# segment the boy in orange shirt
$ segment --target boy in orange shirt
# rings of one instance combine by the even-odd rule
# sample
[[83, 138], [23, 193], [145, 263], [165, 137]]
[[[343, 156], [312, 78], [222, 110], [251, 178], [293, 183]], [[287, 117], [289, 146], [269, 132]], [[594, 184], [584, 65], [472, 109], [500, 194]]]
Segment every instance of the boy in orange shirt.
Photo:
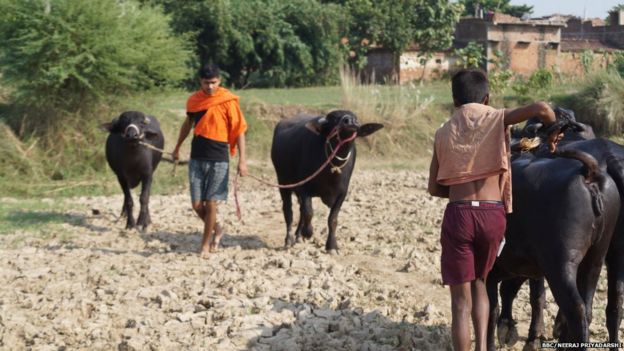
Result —
[[[470, 350], [469, 321], [471, 317], [475, 331], [475, 350], [486, 350], [486, 344], [489, 304], [485, 283], [486, 278], [494, 263], [506, 226], [506, 213], [512, 212], [511, 189], [511, 170], [509, 158], [509, 126], [537, 116], [547, 127], [555, 122], [555, 114], [548, 104], [539, 102], [515, 109], [496, 109], [489, 106], [489, 88], [486, 74], [477, 70], [461, 70], [452, 77], [452, 93], [456, 109], [452, 117], [436, 132], [433, 156], [431, 163], [428, 190], [431, 195], [450, 199], [444, 214], [441, 232], [441, 270], [443, 283], [450, 286], [452, 313], [452, 324], [451, 329], [453, 348], [457, 350]], [[554, 151], [556, 143], [562, 136], [556, 128], [548, 138], [550, 150]]]
[[245, 144], [245, 133], [247, 126], [246, 122], [240, 109], [239, 98], [226, 89], [220, 86], [220, 72], [218, 66], [211, 64], [206, 64], [199, 70], [200, 84], [201, 89], [190, 96], [187, 102], [187, 116], [180, 129], [178, 141], [173, 152], [173, 158], [178, 160], [180, 147], [192, 129], [194, 134], [191, 146], [191, 155], [189, 165], [189, 177], [192, 206], [196, 213], [204, 222], [204, 228], [201, 252], [201, 258], [207, 258], [210, 252], [216, 252], [224, 229], [217, 221], [217, 201], [227, 200], [228, 190], [229, 156], [235, 156], [237, 146], [239, 151], [238, 174], [242, 176], [247, 175]]

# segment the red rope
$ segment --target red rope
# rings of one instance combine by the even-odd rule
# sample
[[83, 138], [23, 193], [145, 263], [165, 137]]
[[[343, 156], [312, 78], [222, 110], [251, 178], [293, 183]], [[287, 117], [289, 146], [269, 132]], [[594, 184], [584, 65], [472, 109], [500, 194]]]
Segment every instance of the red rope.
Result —
[[[291, 184], [286, 184], [282, 185], [269, 182], [261, 178], [248, 174], [247, 176], [261, 183], [271, 187], [282, 188], [292, 188], [300, 186], [306, 183], [311, 180], [319, 174], [325, 167], [331, 163], [331, 161], [336, 155], [339, 150], [344, 144], [353, 140], [357, 137], [357, 132], [354, 132], [351, 136], [343, 140], [340, 140], [335, 150], [330, 154], [325, 162], [312, 174], [306, 178], [298, 182]], [[236, 207], [236, 211], [238, 219], [241, 220], [241, 213], [240, 206], [238, 198], [238, 181], [239, 175], [237, 172], [234, 182], [234, 195]], [[330, 134], [327, 138], [327, 140], [338, 134], [336, 128]]]

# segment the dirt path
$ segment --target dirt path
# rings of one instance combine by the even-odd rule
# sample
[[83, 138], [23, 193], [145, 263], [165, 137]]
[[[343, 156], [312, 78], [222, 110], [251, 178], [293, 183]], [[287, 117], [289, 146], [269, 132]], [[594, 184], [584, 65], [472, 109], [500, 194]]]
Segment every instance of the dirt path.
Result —
[[[124, 230], [122, 221], [114, 222], [123, 202], [121, 196], [65, 199], [74, 210], [65, 213], [71, 221], [50, 229], [42, 240], [40, 233], [20, 232], [1, 237], [0, 270], [0, 348], [15, 350], [181, 350], [449, 350], [450, 303], [447, 291], [440, 282], [438, 230], [444, 202], [426, 195], [426, 175], [405, 171], [375, 171], [358, 169], [354, 174], [350, 192], [339, 217], [338, 242], [341, 247], [340, 256], [331, 256], [324, 253], [327, 210], [317, 198], [313, 201], [315, 233], [313, 240], [286, 250], [282, 249], [285, 231], [278, 192], [247, 179], [243, 181], [240, 196], [244, 217], [242, 223], [236, 220], [232, 197], [220, 210], [226, 227], [222, 250], [208, 260], [198, 259], [201, 224], [190, 208], [186, 191], [174, 196], [152, 196], [150, 204], [153, 222], [147, 234]], [[607, 341], [604, 323], [605, 285], [603, 276], [596, 296], [591, 341]], [[525, 337], [529, 319], [528, 291], [524, 287], [515, 308], [520, 334]], [[546, 317], [549, 336], [556, 307], [549, 294]], [[519, 342], [513, 349], [521, 350]]]

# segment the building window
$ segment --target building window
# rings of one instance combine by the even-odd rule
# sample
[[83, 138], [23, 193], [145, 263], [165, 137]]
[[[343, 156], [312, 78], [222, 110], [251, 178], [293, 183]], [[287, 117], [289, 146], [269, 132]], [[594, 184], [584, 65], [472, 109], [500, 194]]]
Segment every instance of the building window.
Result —
[[438, 58], [438, 59], [435, 60], [436, 64], [441, 64], [442, 62], [442, 60]]
[[560, 43], [554, 42], [550, 42], [546, 44], [546, 48], [549, 49], [557, 50], [556, 49], [558, 48], [559, 44]]

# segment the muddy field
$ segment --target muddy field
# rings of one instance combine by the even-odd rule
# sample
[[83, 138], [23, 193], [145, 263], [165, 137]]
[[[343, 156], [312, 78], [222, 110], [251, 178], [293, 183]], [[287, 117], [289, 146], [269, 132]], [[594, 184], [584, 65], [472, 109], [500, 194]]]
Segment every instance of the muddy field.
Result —
[[[315, 237], [288, 250], [283, 249], [285, 230], [278, 191], [246, 178], [242, 181], [240, 193], [243, 220], [237, 221], [232, 193], [228, 203], [220, 207], [220, 217], [226, 226], [221, 250], [206, 261], [198, 257], [202, 225], [192, 212], [186, 189], [173, 196], [153, 195], [150, 203], [153, 224], [146, 233], [123, 229], [124, 221], [114, 222], [122, 206], [122, 196], [73, 198], [64, 200], [43, 199], [53, 204], [58, 203], [73, 209], [62, 212], [67, 222], [51, 228], [43, 235], [25, 230], [0, 237], [0, 349], [15, 350], [408, 350], [450, 350], [450, 299], [447, 289], [441, 285], [439, 269], [439, 226], [445, 201], [431, 198], [426, 192], [426, 175], [418, 172], [356, 169], [350, 191], [340, 215], [338, 230], [339, 256], [324, 253], [327, 210], [318, 199], [313, 200]], [[591, 341], [607, 341], [604, 314], [606, 294], [603, 274], [596, 297], [591, 334]], [[528, 290], [524, 286], [515, 308], [521, 340], [512, 349], [521, 350], [529, 319]], [[549, 293], [546, 316], [547, 334], [551, 333], [556, 307]]]

